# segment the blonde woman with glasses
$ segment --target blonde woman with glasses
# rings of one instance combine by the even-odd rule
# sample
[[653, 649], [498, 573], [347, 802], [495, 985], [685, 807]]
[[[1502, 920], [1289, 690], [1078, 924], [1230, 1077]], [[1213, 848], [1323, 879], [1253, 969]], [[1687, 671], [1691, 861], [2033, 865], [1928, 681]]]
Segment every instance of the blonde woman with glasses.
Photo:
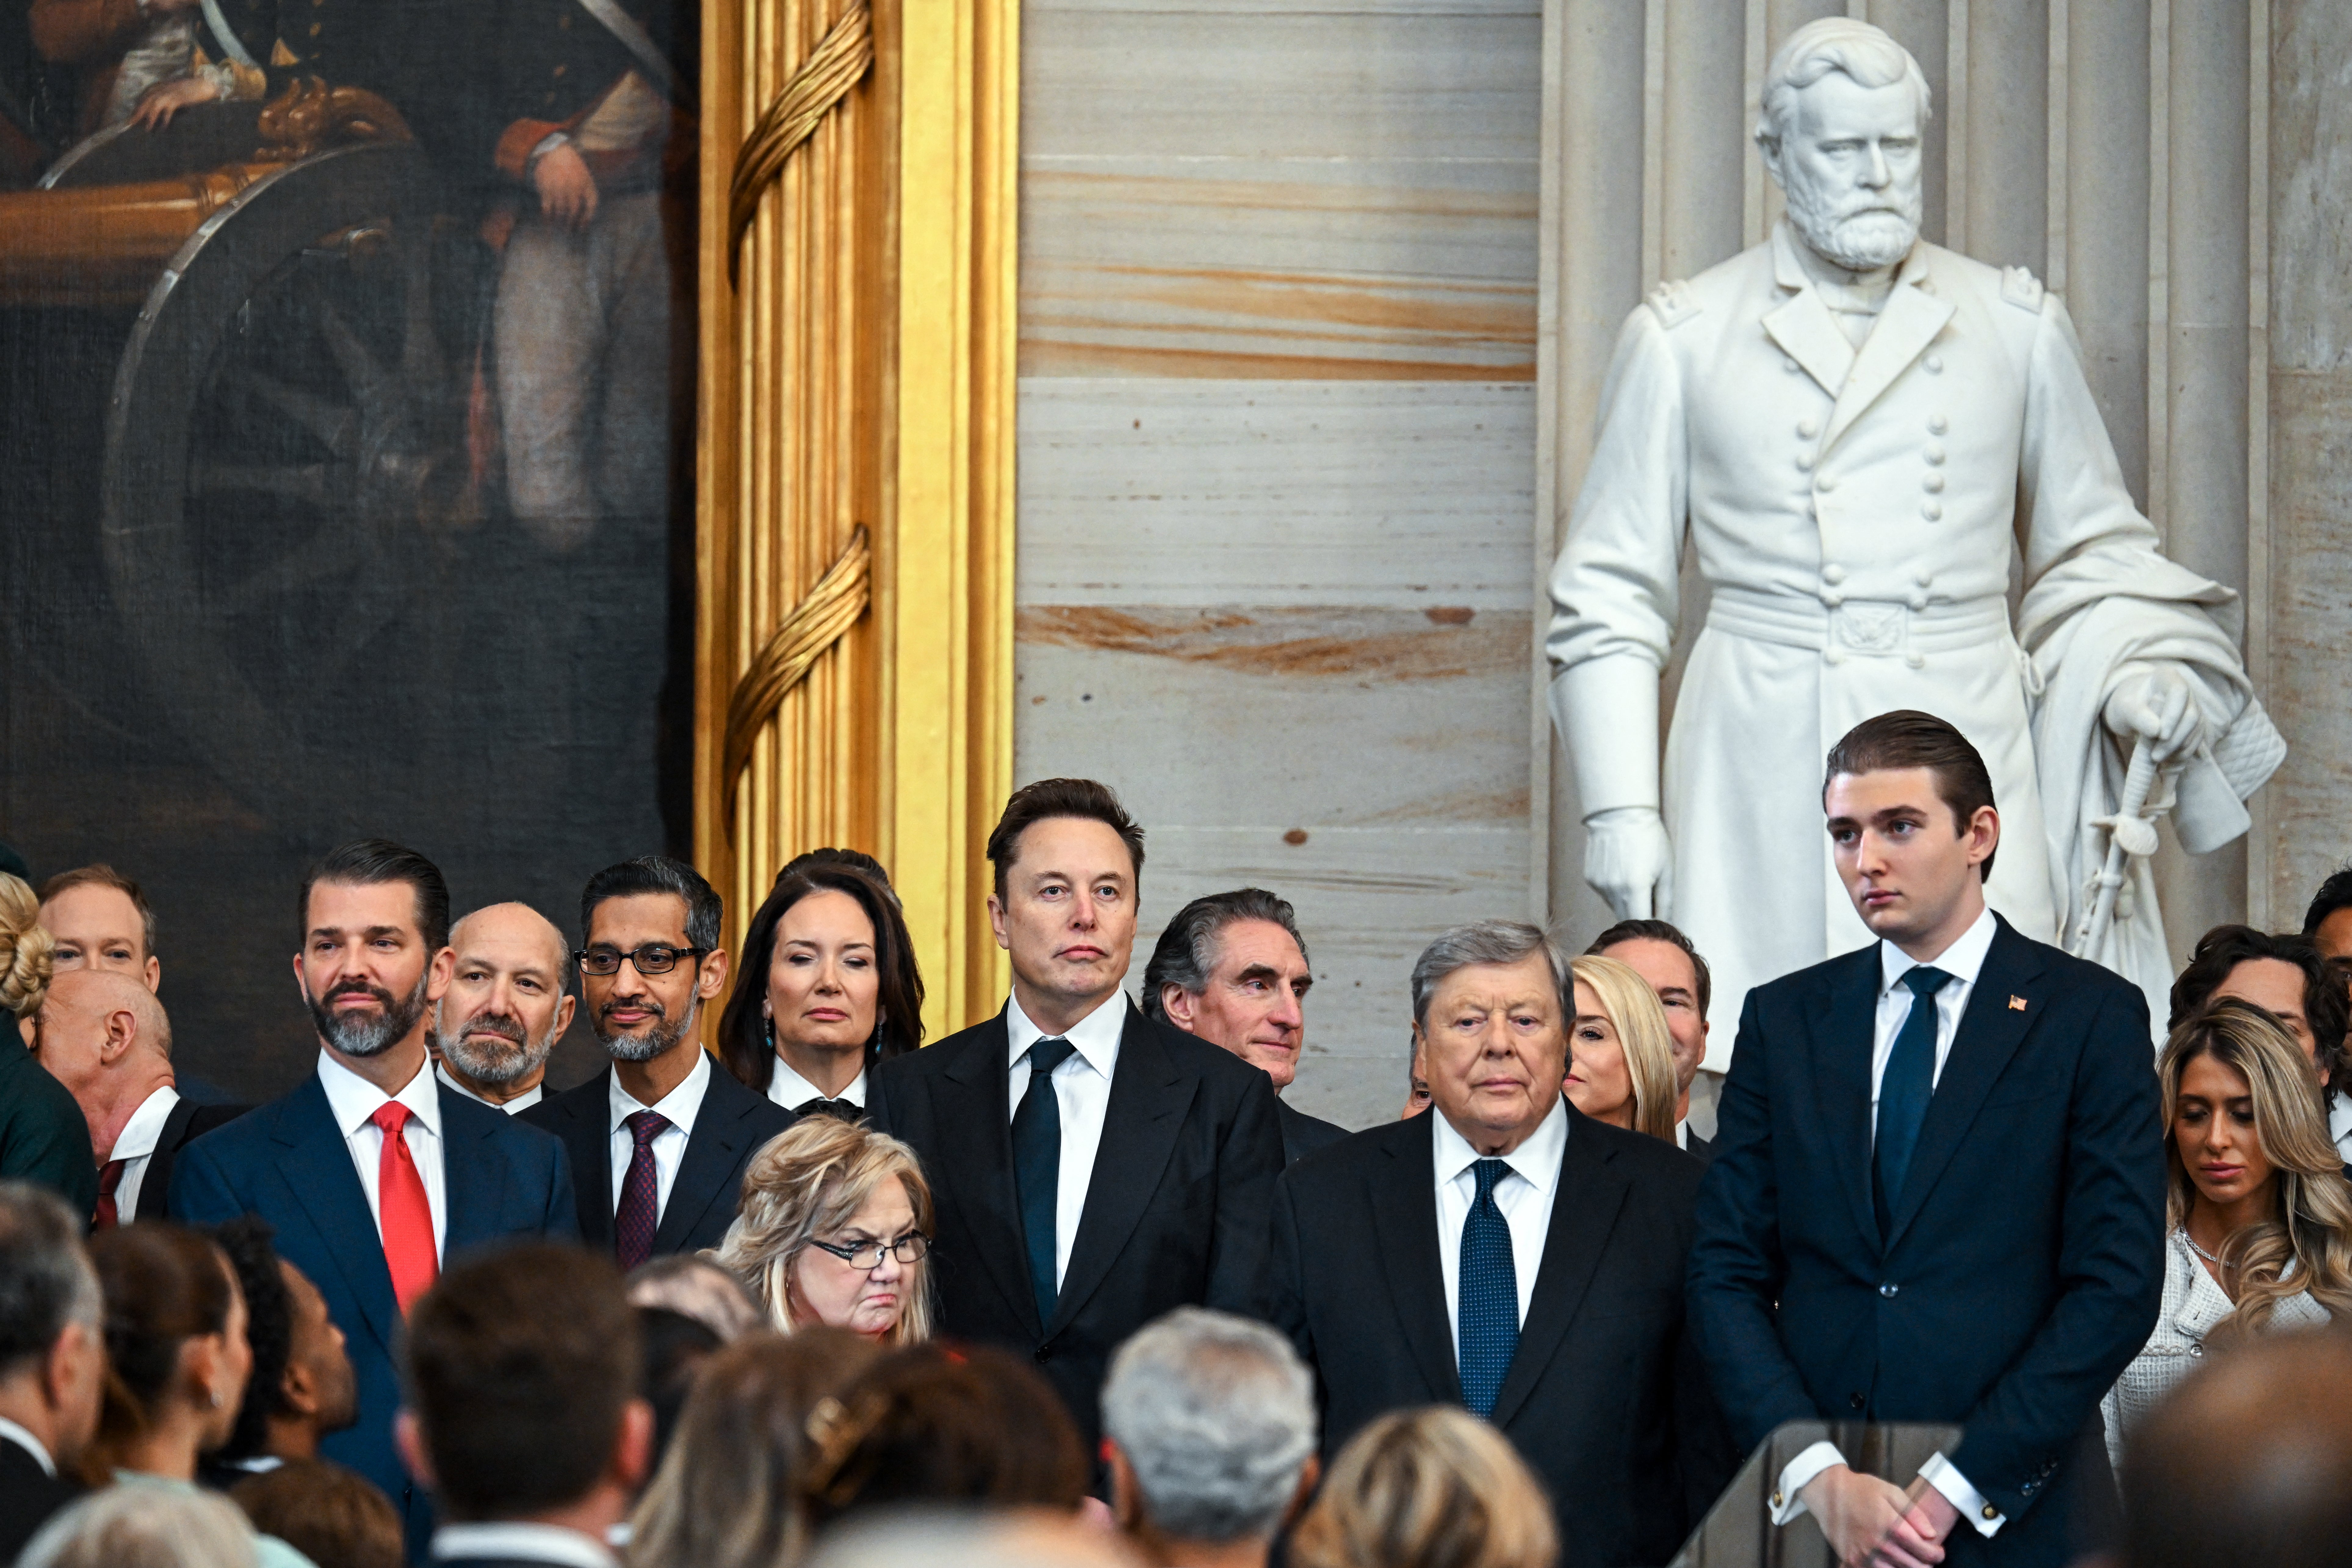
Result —
[[1634, 969], [1617, 960], [1586, 955], [1572, 960], [1573, 989], [1569, 1068], [1562, 1088], [1576, 1110], [1598, 1121], [1674, 1142], [1684, 1109], [1674, 1066], [1671, 1028], [1654, 992]]
[[2223, 998], [2175, 1028], [2158, 1061], [2169, 1176], [2166, 1275], [2160, 1314], [2152, 1336], [2102, 1403], [2110, 1458], [2118, 1462], [2138, 1421], [2200, 1363], [2207, 1351], [2261, 1333], [2324, 1326], [2352, 1310], [2352, 1201], [2304, 1051], [2275, 1016], [2244, 1001]]
[[815, 1323], [847, 1330], [888, 1348], [929, 1339], [933, 1310], [927, 1261], [934, 1227], [932, 1198], [914, 1152], [903, 1143], [856, 1123], [814, 1115], [804, 1118], [764, 1146], [747, 1167], [740, 1212], [714, 1257], [751, 1288], [775, 1329], [787, 1333]]

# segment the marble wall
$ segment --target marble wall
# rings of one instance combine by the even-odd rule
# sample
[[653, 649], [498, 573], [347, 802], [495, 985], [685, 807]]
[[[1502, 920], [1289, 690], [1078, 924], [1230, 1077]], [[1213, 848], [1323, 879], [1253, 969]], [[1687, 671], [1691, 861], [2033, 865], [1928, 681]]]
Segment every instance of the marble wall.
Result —
[[1165, 917], [1197, 894], [1255, 882], [1294, 900], [1318, 975], [1296, 1105], [1355, 1126], [1391, 1117], [1403, 1096], [1410, 958], [1446, 923], [1543, 907], [1536, 783], [1534, 457], [1541, 14], [1538, 0], [1042, 0], [1024, 11], [1016, 777], [1087, 773], [1115, 784], [1149, 832], [1135, 979]]

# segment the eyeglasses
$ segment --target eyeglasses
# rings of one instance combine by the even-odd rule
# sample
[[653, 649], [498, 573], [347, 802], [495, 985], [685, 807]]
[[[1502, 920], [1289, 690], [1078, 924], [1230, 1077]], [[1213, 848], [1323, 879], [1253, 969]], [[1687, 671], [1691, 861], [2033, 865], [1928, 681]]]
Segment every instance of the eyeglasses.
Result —
[[698, 961], [714, 950], [697, 947], [675, 947], [648, 943], [628, 952], [608, 946], [599, 946], [574, 953], [582, 973], [603, 977], [617, 973], [625, 958], [633, 964], [642, 976], [669, 973], [683, 958]]
[[909, 1232], [891, 1242], [867, 1241], [847, 1246], [812, 1239], [811, 1245], [843, 1260], [855, 1269], [869, 1271], [879, 1267], [887, 1251], [903, 1264], [914, 1264], [928, 1256], [932, 1238], [919, 1232]]

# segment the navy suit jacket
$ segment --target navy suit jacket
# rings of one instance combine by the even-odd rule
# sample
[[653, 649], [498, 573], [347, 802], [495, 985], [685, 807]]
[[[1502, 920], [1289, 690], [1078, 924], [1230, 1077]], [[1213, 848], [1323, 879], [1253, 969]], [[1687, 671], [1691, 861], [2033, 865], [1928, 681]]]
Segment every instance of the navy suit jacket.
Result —
[[1009, 1039], [1004, 1013], [927, 1047], [879, 1064], [870, 1076], [869, 1121], [915, 1148], [935, 1195], [937, 1236], [931, 1256], [941, 1335], [1006, 1346], [1032, 1357], [1074, 1414], [1088, 1455], [1097, 1447], [1099, 1391], [1110, 1355], [1132, 1332], [1181, 1304], [1257, 1314], [1273, 1184], [1282, 1167], [1282, 1142], [1271, 1079], [1256, 1066], [1128, 1006], [1097, 1158], [1052, 1320], [1041, 1323], [1030, 1279], [1010, 1141]]
[[[708, 1086], [653, 1241], [652, 1257], [718, 1247], [737, 1213], [745, 1168], [759, 1149], [798, 1120], [794, 1113], [746, 1088], [714, 1058]], [[520, 1120], [560, 1137], [571, 1159], [577, 1201], [579, 1235], [586, 1246], [609, 1254], [615, 1248], [614, 1196], [611, 1176], [610, 1066], [588, 1081], [521, 1112]]]
[[[356, 1470], [384, 1491], [403, 1511], [414, 1558], [432, 1526], [429, 1498], [408, 1479], [394, 1449], [391, 1424], [401, 1401], [394, 1349], [402, 1318], [374, 1222], [348, 1148], [315, 1072], [290, 1094], [198, 1139], [179, 1152], [170, 1190], [170, 1213], [190, 1224], [215, 1225], [251, 1212], [274, 1226], [276, 1250], [320, 1289], [332, 1321], [344, 1331], [356, 1378], [359, 1416], [353, 1427], [323, 1439], [322, 1456]], [[558, 1140], [441, 1086], [438, 1090], [444, 1142], [444, 1262], [501, 1238], [526, 1237], [577, 1240], [570, 1164]]]
[[1691, 1314], [1720, 1400], [1742, 1445], [1751, 1448], [1784, 1421], [1820, 1419], [1958, 1423], [1965, 1436], [1949, 1459], [2007, 1521], [1989, 1542], [1962, 1529], [1952, 1544], [1969, 1556], [2016, 1563], [2069, 1562], [2079, 1519], [2112, 1518], [2113, 1484], [2099, 1436], [2099, 1400], [2146, 1342], [2160, 1310], [2167, 1169], [2147, 1008], [2139, 990], [2113, 973], [2021, 936], [2001, 921], [1967, 1004], [1884, 1237], [1873, 1207], [1870, 1074], [1881, 963], [1877, 943], [1780, 979], [1749, 993], [1718, 1111], [1714, 1159], [1701, 1185], [1688, 1284]]

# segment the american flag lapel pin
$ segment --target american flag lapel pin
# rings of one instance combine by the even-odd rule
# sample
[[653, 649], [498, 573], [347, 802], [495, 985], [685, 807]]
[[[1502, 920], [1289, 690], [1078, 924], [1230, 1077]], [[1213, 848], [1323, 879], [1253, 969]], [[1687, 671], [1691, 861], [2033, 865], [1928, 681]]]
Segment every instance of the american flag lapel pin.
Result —
[[2009, 999], [2009, 1008], [2013, 1011], [2024, 1011], [2027, 1006], [2026, 999], [2021, 996], [2011, 994]]

